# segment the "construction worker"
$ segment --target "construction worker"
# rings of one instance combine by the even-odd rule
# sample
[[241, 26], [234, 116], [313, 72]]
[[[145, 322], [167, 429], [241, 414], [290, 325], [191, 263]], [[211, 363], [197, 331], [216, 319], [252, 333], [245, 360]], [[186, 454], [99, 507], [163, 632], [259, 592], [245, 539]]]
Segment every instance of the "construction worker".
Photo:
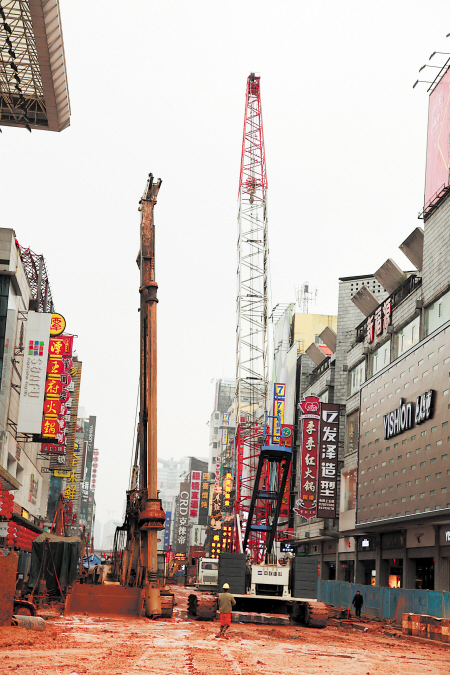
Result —
[[231, 618], [232, 608], [236, 603], [236, 602], [233, 596], [229, 591], [229, 584], [224, 582], [223, 587], [223, 592], [219, 594], [218, 598], [218, 602], [220, 615], [220, 633], [216, 637], [224, 636], [227, 630], [231, 624]]

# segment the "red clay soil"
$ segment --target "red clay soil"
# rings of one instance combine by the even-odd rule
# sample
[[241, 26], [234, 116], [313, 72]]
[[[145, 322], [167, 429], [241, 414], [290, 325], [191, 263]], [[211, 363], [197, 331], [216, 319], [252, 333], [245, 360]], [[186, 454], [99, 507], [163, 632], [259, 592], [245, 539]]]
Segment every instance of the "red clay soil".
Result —
[[177, 675], [284, 675], [295, 673], [306, 675], [374, 675], [448, 675], [450, 671], [450, 647], [417, 643], [372, 632], [364, 632], [332, 625], [324, 629], [313, 629], [300, 626], [272, 626], [232, 623], [227, 640], [215, 637], [219, 630], [218, 622], [196, 621], [184, 618], [186, 614], [188, 590], [176, 589], [177, 604], [173, 619], [148, 620], [135, 618], [76, 615], [48, 621], [46, 632], [36, 632], [14, 627], [0, 628], [0, 673], [14, 672], [22, 675], [69, 675], [73, 673], [95, 675], [128, 675], [132, 674]]

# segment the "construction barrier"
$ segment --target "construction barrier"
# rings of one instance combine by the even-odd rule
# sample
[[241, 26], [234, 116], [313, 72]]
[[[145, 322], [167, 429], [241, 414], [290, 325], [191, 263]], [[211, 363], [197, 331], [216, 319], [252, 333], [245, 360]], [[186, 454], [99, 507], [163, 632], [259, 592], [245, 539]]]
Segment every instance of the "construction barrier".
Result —
[[336, 607], [354, 610], [351, 606], [352, 600], [358, 589], [364, 598], [362, 614], [401, 622], [403, 614], [422, 615], [446, 619], [450, 619], [450, 593], [446, 592], [372, 586], [367, 586], [340, 581], [334, 581], [318, 580], [317, 600]]

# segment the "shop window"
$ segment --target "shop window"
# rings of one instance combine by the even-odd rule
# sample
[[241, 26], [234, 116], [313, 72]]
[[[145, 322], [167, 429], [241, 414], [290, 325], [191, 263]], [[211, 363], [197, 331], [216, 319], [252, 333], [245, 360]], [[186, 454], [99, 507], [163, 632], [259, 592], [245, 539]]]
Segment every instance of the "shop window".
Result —
[[407, 351], [413, 346], [419, 342], [420, 320], [420, 316], [418, 316], [396, 334], [396, 358]]
[[358, 392], [362, 384], [366, 379], [366, 364], [365, 360], [356, 366], [349, 371], [349, 396], [353, 395], [354, 393]]
[[425, 326], [426, 334], [427, 336], [450, 319], [450, 290], [435, 302], [425, 309]]
[[346, 511], [354, 510], [356, 502], [356, 478], [357, 470], [355, 469], [342, 473], [341, 482], [341, 511], [345, 512]]
[[390, 342], [388, 341], [377, 349], [370, 355], [369, 364], [369, 373], [370, 377], [371, 377], [380, 371], [386, 366], [390, 363]]

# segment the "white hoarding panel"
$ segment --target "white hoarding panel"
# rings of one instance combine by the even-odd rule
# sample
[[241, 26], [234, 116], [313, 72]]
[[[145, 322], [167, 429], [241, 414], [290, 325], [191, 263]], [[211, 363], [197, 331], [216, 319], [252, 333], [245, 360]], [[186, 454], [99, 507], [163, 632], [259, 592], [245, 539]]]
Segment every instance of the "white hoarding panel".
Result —
[[29, 311], [27, 320], [26, 331], [19, 411], [17, 428], [19, 433], [41, 434], [45, 388], [50, 332], [51, 313], [40, 313]]

